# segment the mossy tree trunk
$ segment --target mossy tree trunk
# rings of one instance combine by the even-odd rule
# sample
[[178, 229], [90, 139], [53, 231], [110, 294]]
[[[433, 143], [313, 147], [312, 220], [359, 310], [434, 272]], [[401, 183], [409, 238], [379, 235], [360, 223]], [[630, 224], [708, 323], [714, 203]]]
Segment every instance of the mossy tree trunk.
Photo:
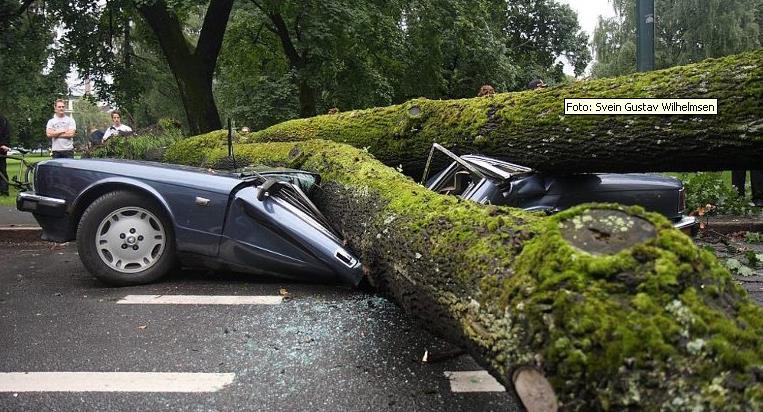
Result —
[[[763, 161], [763, 50], [680, 67], [616, 78], [577, 82], [544, 90], [502, 94], [489, 97], [446, 101], [417, 99], [395, 106], [347, 112], [285, 122], [253, 134], [248, 141], [291, 141], [317, 138], [336, 141], [367, 149], [385, 164], [395, 167], [401, 165], [408, 176], [420, 177], [431, 142], [438, 142], [460, 153], [475, 152], [503, 157], [513, 162], [546, 171], [575, 172], [686, 171], [760, 168]], [[718, 115], [563, 116], [564, 98], [718, 98]]]
[[[544, 372], [564, 409], [575, 410], [701, 410], [759, 410], [763, 404], [763, 312], [744, 292], [710, 253], [699, 249], [663, 217], [635, 207], [626, 208], [613, 205], [582, 206], [545, 218], [515, 209], [481, 205], [430, 192], [363, 151], [346, 145], [316, 140], [297, 143], [240, 144], [237, 156], [252, 162], [286, 165], [318, 172], [324, 179], [315, 200], [331, 222], [335, 223], [368, 270], [370, 280], [434, 331], [464, 346], [479, 363], [510, 388], [513, 373], [527, 366]], [[171, 147], [166, 160], [179, 163], [214, 164], [227, 156], [226, 149], [218, 144], [224, 134], [212, 134]], [[205, 146], [204, 157], [183, 155]]]

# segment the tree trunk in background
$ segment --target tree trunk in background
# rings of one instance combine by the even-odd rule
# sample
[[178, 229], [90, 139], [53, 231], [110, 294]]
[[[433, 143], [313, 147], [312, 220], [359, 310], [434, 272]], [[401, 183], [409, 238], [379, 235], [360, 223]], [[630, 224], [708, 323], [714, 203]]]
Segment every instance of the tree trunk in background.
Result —
[[300, 74], [297, 74], [297, 82], [299, 95], [300, 113], [300, 117], [306, 117], [315, 116], [316, 112], [316, 90], [309, 85], [306, 79], [299, 78]]
[[203, 68], [191, 61], [185, 61], [183, 67], [173, 71], [178, 85], [181, 98], [183, 103], [191, 135], [221, 129], [222, 125], [213, 95], [211, 79], [207, 80], [206, 76], [201, 73]]
[[[431, 143], [437, 142], [459, 153], [479, 153], [501, 157], [512, 162], [546, 171], [579, 172], [684, 171], [760, 168], [763, 160], [763, 51], [759, 51], [663, 70], [610, 79], [576, 82], [570, 85], [470, 99], [452, 100], [415, 99], [400, 105], [347, 112], [285, 122], [255, 133], [248, 141], [288, 141], [318, 138], [336, 141], [367, 149], [385, 164], [392, 166], [402, 165], [405, 173], [418, 178], [421, 174]], [[564, 98], [718, 98], [718, 115], [575, 116], [563, 114]]]
[[[516, 371], [540, 370], [547, 378], [565, 410], [680, 410], [759, 409], [763, 404], [763, 310], [751, 300], [710, 253], [698, 249], [689, 238], [674, 229], [665, 218], [637, 207], [577, 207], [546, 218], [515, 209], [483, 205], [433, 193], [379, 162], [365, 151], [327, 141], [320, 140], [297, 143], [238, 144], [236, 158], [309, 170], [322, 174], [322, 183], [315, 200], [330, 222], [336, 225], [367, 269], [372, 283], [392, 296], [399, 304], [435, 332], [464, 346], [485, 369], [510, 388]], [[168, 161], [191, 164], [213, 164], [226, 157], [222, 131], [182, 141], [166, 151]]]
[[165, 57], [176, 80], [184, 107], [191, 134], [197, 134], [220, 129], [222, 125], [212, 91], [212, 81], [227, 22], [232, 8], [233, 0], [212, 0], [207, 10], [196, 47], [189, 44], [183, 32], [181, 23], [176, 15], [168, 9], [165, 1], [156, 1], [138, 6], [139, 11], [157, 37]]

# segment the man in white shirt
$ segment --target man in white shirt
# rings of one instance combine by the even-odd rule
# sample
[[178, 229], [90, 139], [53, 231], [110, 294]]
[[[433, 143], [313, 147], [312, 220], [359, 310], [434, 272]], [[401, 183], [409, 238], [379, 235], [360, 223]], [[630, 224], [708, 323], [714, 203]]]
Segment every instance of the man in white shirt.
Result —
[[114, 110], [111, 114], [112, 122], [113, 123], [105, 132], [101, 141], [105, 143], [108, 138], [112, 136], [119, 136], [120, 132], [125, 133], [129, 133], [133, 130], [128, 126], [121, 123], [121, 115], [119, 111]]
[[57, 99], [54, 104], [55, 113], [52, 119], [49, 120], [46, 127], [46, 136], [52, 140], [52, 158], [74, 158], [74, 150], [73, 139], [76, 133], [76, 122], [70, 117], [65, 115], [65, 102], [61, 99]]

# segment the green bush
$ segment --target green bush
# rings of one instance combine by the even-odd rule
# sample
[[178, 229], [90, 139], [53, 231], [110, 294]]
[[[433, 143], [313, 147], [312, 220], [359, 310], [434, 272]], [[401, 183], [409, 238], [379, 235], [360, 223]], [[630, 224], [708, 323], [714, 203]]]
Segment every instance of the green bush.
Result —
[[165, 149], [183, 138], [182, 134], [179, 129], [172, 129], [162, 132], [154, 132], [146, 134], [129, 136], [115, 136], [107, 140], [106, 143], [96, 148], [89, 153], [90, 157], [104, 157], [137, 160], [151, 160], [158, 161], [162, 160], [163, 154]]
[[722, 172], [699, 172], [695, 173], [684, 173], [677, 175], [683, 182], [686, 189], [686, 196], [687, 209], [690, 211], [695, 211], [703, 209], [709, 214], [750, 215], [753, 211], [753, 207], [750, 206], [745, 198], [739, 196], [735, 188], [724, 178]]

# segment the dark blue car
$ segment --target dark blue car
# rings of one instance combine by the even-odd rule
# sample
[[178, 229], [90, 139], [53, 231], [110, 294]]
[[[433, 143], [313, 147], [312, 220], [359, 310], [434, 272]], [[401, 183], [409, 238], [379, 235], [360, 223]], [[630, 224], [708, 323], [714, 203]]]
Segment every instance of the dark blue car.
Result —
[[43, 239], [59, 242], [76, 240], [80, 258], [89, 271], [104, 282], [115, 285], [131, 285], [156, 281], [178, 264], [327, 282], [340, 282], [357, 285], [362, 278], [362, 268], [358, 259], [345, 247], [341, 234], [334, 230], [308, 197], [320, 184], [320, 176], [299, 170], [271, 168], [261, 168], [239, 173], [219, 172], [197, 168], [141, 161], [56, 159], [38, 163], [34, 177], [34, 190], [18, 194], [17, 209], [33, 213], [43, 230]]
[[423, 179], [429, 189], [442, 194], [454, 195], [483, 204], [503, 205], [552, 214], [579, 204], [592, 202], [607, 203], [618, 203], [626, 205], [639, 205], [648, 210], [660, 213], [672, 221], [673, 226], [690, 234], [694, 233], [698, 227], [696, 218], [686, 215], [685, 190], [681, 181], [671, 177], [654, 174], [627, 174], [605, 173], [565, 174], [545, 173], [498, 159], [476, 155], [458, 156], [438, 144], [434, 144], [426, 164], [430, 165], [436, 150], [450, 158], [450, 164], [427, 179], [429, 165]]

